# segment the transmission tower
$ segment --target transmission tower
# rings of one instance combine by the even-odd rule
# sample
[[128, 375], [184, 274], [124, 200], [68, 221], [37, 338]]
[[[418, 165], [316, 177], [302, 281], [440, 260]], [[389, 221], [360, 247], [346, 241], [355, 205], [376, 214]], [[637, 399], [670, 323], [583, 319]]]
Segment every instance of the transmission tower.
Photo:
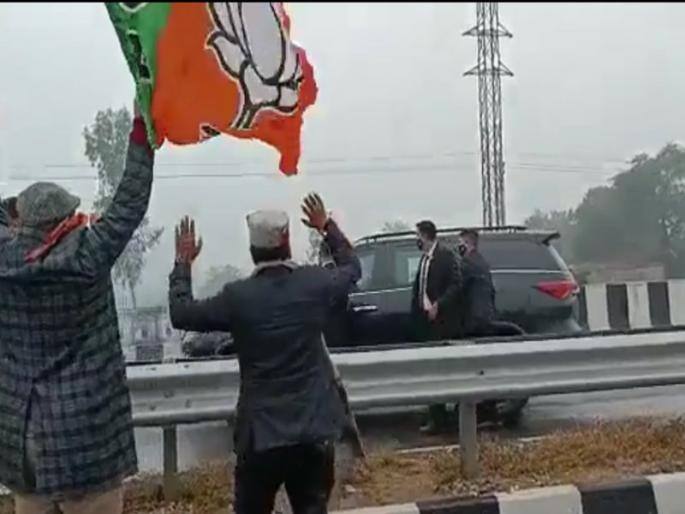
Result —
[[512, 34], [499, 22], [498, 2], [477, 2], [477, 25], [466, 32], [463, 35], [477, 37], [478, 59], [476, 66], [467, 71], [464, 76], [478, 76], [480, 141], [481, 147], [481, 174], [483, 221], [484, 226], [503, 226], [506, 222], [504, 181], [505, 173], [502, 146], [501, 76], [513, 76], [512, 72], [501, 62], [499, 42], [500, 37], [512, 38]]

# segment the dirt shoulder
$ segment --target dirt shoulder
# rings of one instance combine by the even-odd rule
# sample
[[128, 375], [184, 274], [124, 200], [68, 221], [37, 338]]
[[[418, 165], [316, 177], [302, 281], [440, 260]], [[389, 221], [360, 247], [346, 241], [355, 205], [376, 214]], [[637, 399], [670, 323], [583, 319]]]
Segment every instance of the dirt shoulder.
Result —
[[601, 423], [561, 431], [535, 441], [523, 443], [512, 440], [503, 441], [493, 437], [482, 439], [480, 449], [481, 479], [468, 481], [461, 477], [458, 452], [452, 450], [426, 454], [373, 456], [366, 466], [360, 466], [350, 481], [355, 490], [355, 503], [359, 505], [378, 505], [444, 496], [472, 496], [497, 491], [507, 491], [552, 485], [594, 483], [651, 474], [685, 471], [685, 420], [636, 420], [627, 422]]
[[[336, 489], [331, 507], [337, 509], [407, 502], [444, 496], [470, 496], [495, 491], [504, 491], [558, 484], [599, 482], [650, 474], [685, 471], [685, 420], [659, 420], [598, 423], [560, 431], [542, 439], [524, 443], [511, 440], [501, 440], [491, 435], [481, 439], [480, 458], [482, 469], [481, 480], [465, 481], [459, 472], [459, 454], [452, 449], [416, 454], [374, 454], [365, 463], [358, 465]], [[182, 492], [178, 503], [172, 505], [163, 503], [159, 476], [141, 476], [127, 484], [126, 514], [159, 513], [209, 514], [230, 512], [232, 492], [232, 471], [226, 463], [219, 462], [209, 464], [181, 475]], [[0, 514], [11, 514], [11, 501], [0, 499]]]

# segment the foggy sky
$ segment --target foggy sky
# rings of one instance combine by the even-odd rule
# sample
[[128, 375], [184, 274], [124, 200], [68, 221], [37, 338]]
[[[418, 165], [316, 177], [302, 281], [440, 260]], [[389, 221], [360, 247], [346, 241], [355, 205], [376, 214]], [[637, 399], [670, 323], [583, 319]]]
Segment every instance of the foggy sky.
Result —
[[[198, 263], [197, 279], [210, 266], [229, 262], [249, 268], [244, 215], [259, 207], [284, 208], [291, 212], [295, 253], [304, 253], [307, 233], [299, 224], [298, 200], [309, 190], [318, 190], [352, 237], [375, 231], [387, 220], [401, 218], [409, 222], [428, 217], [443, 225], [478, 224], [481, 218], [477, 120], [477, 80], [461, 75], [476, 62], [476, 40], [460, 35], [475, 22], [475, 4], [306, 4], [288, 4], [294, 39], [307, 50], [319, 88], [318, 102], [305, 114], [301, 175], [290, 179], [278, 176], [276, 151], [258, 142], [235, 140], [224, 136], [190, 148], [167, 145], [157, 154], [157, 173], [271, 171], [271, 177], [156, 180], [150, 212], [152, 224], [168, 227], [162, 244], [153, 252], [139, 296], [145, 305], [163, 302], [172, 257], [171, 233], [173, 224], [183, 213], [195, 216], [205, 239], [205, 250]], [[502, 81], [508, 222], [520, 222], [535, 209], [569, 208], [578, 203], [587, 188], [601, 184], [629, 158], [640, 151], [654, 152], [668, 141], [680, 141], [685, 130], [685, 32], [685, 7], [681, 4], [534, 4], [500, 3], [501, 20], [515, 36], [502, 42], [503, 60], [516, 75]], [[133, 83], [103, 4], [0, 4], [0, 13], [0, 180], [15, 177], [96, 176], [88, 167], [56, 168], [47, 165], [84, 165], [82, 130], [100, 109], [132, 105]], [[94, 179], [63, 182], [89, 204], [94, 194]], [[31, 182], [8, 180], [0, 195], [15, 194]], [[332, 158], [344, 159], [330, 165], [319, 161]], [[218, 167], [197, 166], [209, 163], [226, 163]]]

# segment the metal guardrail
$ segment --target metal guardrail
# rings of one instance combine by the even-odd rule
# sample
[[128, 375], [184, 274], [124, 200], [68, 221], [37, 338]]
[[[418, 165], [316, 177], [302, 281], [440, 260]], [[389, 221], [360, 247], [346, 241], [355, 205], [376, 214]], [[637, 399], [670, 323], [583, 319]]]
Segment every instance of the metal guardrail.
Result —
[[[333, 354], [333, 359], [342, 374], [353, 410], [397, 406], [415, 406], [438, 402], [458, 402], [460, 406], [460, 444], [463, 470], [466, 476], [478, 475], [475, 404], [482, 400], [681, 384], [685, 383], [685, 331], [670, 331], [482, 344], [464, 341], [442, 346]], [[165, 479], [173, 489], [172, 477], [176, 470], [176, 424], [232, 419], [234, 415], [239, 385], [239, 368], [235, 359], [132, 366], [127, 369], [136, 426], [164, 426]]]

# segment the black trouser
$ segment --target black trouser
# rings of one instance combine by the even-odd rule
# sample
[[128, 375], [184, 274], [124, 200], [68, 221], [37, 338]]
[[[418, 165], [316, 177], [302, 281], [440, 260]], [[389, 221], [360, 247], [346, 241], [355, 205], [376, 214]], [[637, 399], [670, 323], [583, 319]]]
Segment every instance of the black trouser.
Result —
[[[484, 319], [482, 320], [472, 320], [465, 331], [465, 337], [470, 338], [488, 337], [509, 336], [515, 336], [524, 334], [523, 330], [515, 324], [508, 322]], [[433, 404], [429, 406], [428, 415], [429, 421], [436, 430], [446, 430], [448, 417], [447, 409], [445, 404]], [[495, 417], [496, 409], [496, 401], [486, 401], [478, 404], [478, 415], [488, 419]]]
[[250, 452], [238, 457], [235, 473], [235, 502], [234, 507], [236, 514], [271, 514], [274, 506], [275, 497], [280, 486], [284, 484], [294, 514], [328, 514], [327, 505], [334, 482], [334, 443], [320, 443], [276, 448], [262, 452]]

